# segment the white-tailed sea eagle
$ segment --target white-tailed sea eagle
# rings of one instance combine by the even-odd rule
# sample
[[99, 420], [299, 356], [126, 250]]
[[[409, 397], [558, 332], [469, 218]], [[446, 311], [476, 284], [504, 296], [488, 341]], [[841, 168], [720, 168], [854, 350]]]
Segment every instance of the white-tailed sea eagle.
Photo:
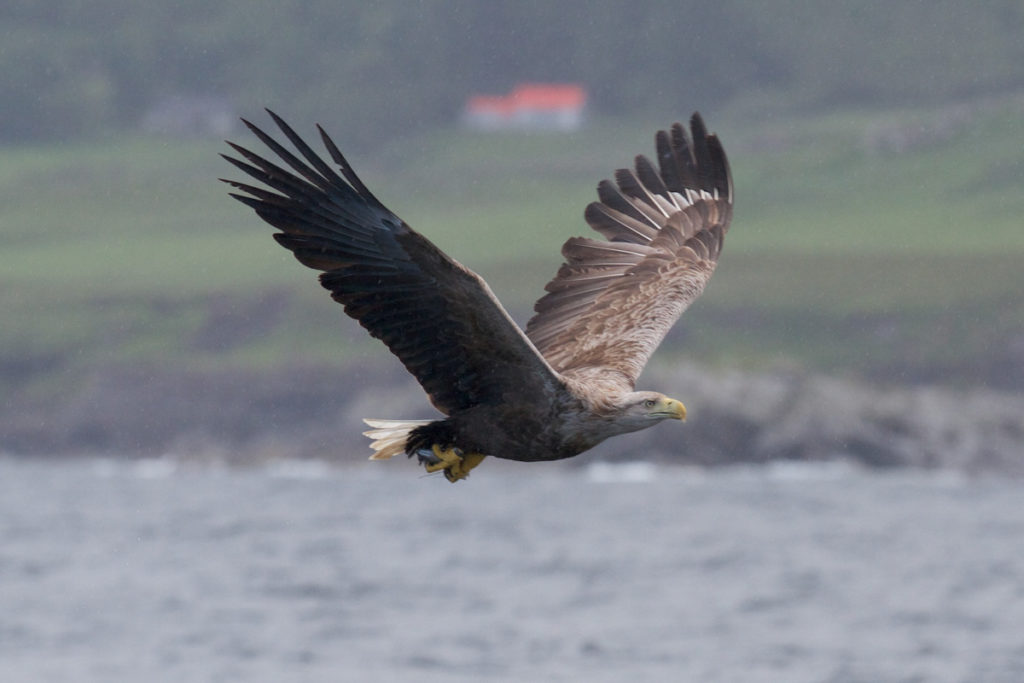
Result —
[[545, 461], [572, 457], [613, 436], [650, 427], [666, 419], [685, 419], [684, 404], [657, 392], [635, 390], [635, 382], [649, 358], [681, 313], [701, 294], [715, 267], [732, 214], [733, 190], [727, 158], [717, 136], [708, 134], [699, 113], [691, 118], [689, 135], [680, 123], [655, 135], [657, 165], [637, 155], [633, 170], [622, 169], [598, 185], [598, 201], [587, 206], [583, 217], [604, 239], [573, 237], [562, 246], [565, 262], [546, 287], [524, 332], [517, 326], [481, 278], [451, 258], [386, 208], [363, 184], [327, 134], [318, 127], [324, 146], [341, 174], [317, 155], [279, 116], [269, 113], [299, 155], [291, 152], [252, 123], [244, 123], [283, 163], [283, 167], [230, 142], [242, 159], [224, 157], [265, 187], [225, 180], [242, 193], [231, 194], [279, 231], [273, 237], [303, 264], [321, 272], [320, 281], [347, 313], [387, 346], [420, 383], [443, 418], [427, 421], [367, 419], [375, 459], [416, 454], [429, 472], [442, 471], [450, 481], [460, 480], [487, 455], [519, 461]]

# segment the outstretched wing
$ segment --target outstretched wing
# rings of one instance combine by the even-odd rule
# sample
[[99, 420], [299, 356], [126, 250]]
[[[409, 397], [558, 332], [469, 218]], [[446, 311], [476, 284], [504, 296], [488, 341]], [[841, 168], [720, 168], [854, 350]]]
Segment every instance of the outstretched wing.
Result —
[[703, 290], [714, 269], [732, 213], [732, 182], [726, 155], [716, 136], [708, 134], [700, 115], [695, 113], [690, 121], [691, 137], [679, 123], [656, 135], [658, 171], [644, 155], [635, 157], [635, 170], [621, 169], [615, 173], [616, 184], [603, 180], [598, 186], [599, 201], [589, 205], [584, 213], [588, 224], [609, 241], [579, 237], [568, 240], [561, 251], [566, 261], [545, 288], [548, 293], [535, 304], [536, 313], [527, 326], [527, 334], [555, 370], [570, 374], [586, 369], [614, 373], [632, 386], [650, 357], [676, 319]]
[[229, 180], [224, 180], [245, 194], [231, 194], [280, 231], [273, 236], [304, 265], [322, 272], [320, 282], [371, 335], [381, 339], [423, 386], [435, 406], [446, 414], [475, 405], [500, 402], [508, 391], [543, 406], [561, 384], [559, 378], [501, 306], [481, 278], [455, 261], [389, 211], [361, 182], [327, 134], [319, 128], [324, 145], [341, 172], [341, 177], [280, 118], [268, 110], [273, 120], [303, 158], [299, 159], [255, 125], [245, 121], [250, 130], [291, 169], [293, 173], [236, 144], [229, 143], [246, 161], [223, 155], [228, 161], [273, 191]]

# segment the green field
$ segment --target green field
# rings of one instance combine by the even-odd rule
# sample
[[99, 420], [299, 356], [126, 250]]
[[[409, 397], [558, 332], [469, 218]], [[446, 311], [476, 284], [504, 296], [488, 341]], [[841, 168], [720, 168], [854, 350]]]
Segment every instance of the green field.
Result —
[[[842, 374], [973, 384], [1011, 382], [1004, 370], [1024, 355], [1024, 235], [1024, 117], [1018, 104], [973, 111], [950, 124], [931, 111], [863, 113], [763, 122], [711, 121], [731, 154], [738, 206], [721, 265], [707, 292], [668, 340], [662, 361], [684, 354], [706, 362], [749, 366], [796, 365]], [[127, 361], [268, 366], [300, 359], [343, 363], [370, 351], [385, 353], [347, 321], [307, 272], [269, 238], [270, 229], [232, 199], [216, 177], [240, 175], [216, 155], [226, 147], [219, 141], [133, 139], [0, 150], [0, 388], [38, 395], [55, 391], [98, 366]], [[385, 142], [376, 152], [351, 159], [369, 186], [400, 216], [487, 279], [521, 323], [559, 263], [558, 248], [566, 237], [587, 232], [581, 213], [597, 182], [640, 152], [651, 154], [653, 130], [669, 121], [597, 122], [585, 131], [568, 136], [473, 135], [454, 132]], [[871, 142], [888, 131], [923, 138], [902, 151]], [[251, 136], [240, 130], [233, 138], [249, 144]], [[345, 130], [333, 136], [344, 150]]]

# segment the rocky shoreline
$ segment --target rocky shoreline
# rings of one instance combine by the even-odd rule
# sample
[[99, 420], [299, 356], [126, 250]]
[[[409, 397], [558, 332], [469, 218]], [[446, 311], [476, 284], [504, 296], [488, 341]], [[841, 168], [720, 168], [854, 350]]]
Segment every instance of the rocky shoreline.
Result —
[[[95, 370], [60, 400], [11, 400], [0, 412], [0, 451], [29, 455], [118, 453], [136, 457], [214, 458], [239, 464], [281, 457], [316, 458], [340, 461], [360, 460], [368, 452], [361, 417], [414, 418], [433, 416], [419, 388], [398, 369], [361, 365], [347, 369], [295, 364], [267, 373], [228, 367], [212, 371], [121, 365]], [[916, 467], [1024, 475], [1024, 396], [1016, 393], [931, 386], [887, 387], [799, 371], [751, 372], [712, 370], [688, 364], [656, 368], [657, 387], [686, 401], [690, 417], [687, 425], [666, 425], [606, 442], [579, 462], [644, 460], [708, 466], [788, 460], [808, 461], [845, 459], [874, 467]]]
[[[850, 459], [868, 466], [950, 468], [972, 472], [1000, 472], [1024, 474], [1024, 395], [978, 389], [959, 390], [937, 386], [886, 387], [800, 372], [752, 373], [707, 371], [694, 366], [677, 367], [665, 380], [688, 390], [690, 413], [693, 417], [682, 438], [683, 453], [699, 454], [694, 460], [703, 464], [718, 464], [731, 461], [730, 455], [740, 453], [743, 461]], [[664, 430], [651, 434], [651, 448], [664, 452], [671, 447]]]

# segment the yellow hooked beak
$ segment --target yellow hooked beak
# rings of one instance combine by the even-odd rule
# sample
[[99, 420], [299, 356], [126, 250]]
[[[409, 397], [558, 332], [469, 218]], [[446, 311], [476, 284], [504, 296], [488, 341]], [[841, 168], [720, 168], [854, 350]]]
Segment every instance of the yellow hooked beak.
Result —
[[685, 422], [687, 414], [686, 408], [682, 402], [671, 398], [664, 398], [653, 412], [656, 415], [679, 420]]

